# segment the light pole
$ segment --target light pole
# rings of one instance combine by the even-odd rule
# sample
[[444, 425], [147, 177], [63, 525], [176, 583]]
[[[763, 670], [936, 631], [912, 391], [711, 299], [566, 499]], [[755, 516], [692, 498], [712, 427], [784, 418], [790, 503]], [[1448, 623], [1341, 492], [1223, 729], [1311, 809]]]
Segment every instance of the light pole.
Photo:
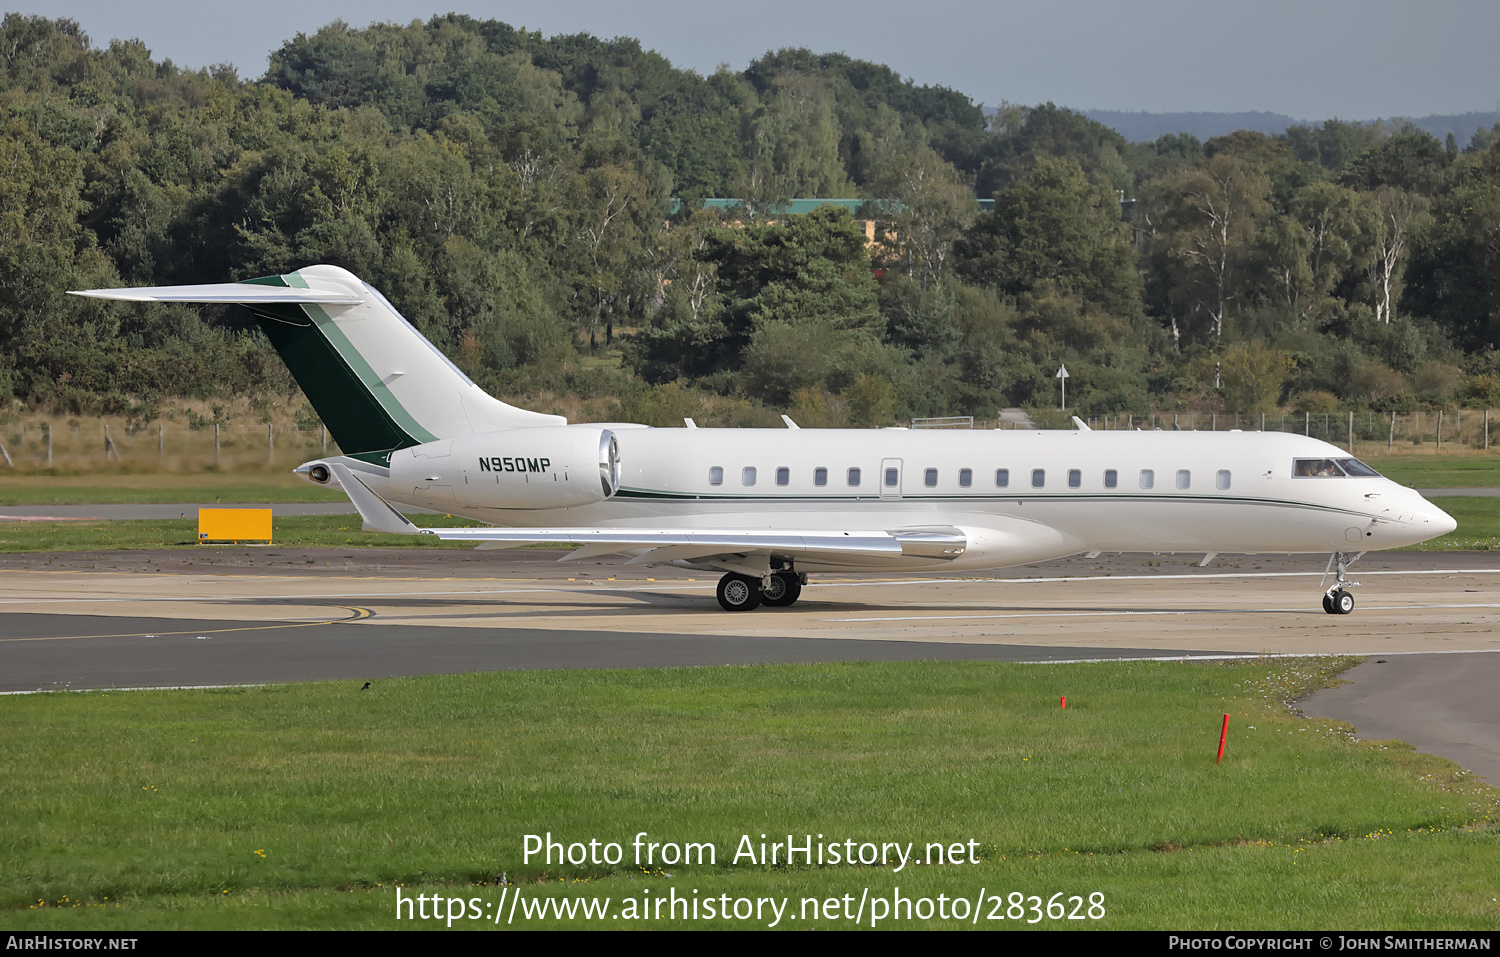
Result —
[[1061, 403], [1060, 410], [1066, 411], [1066, 379], [1070, 376], [1064, 365], [1060, 365], [1059, 369], [1055, 376], [1060, 381], [1061, 391]]

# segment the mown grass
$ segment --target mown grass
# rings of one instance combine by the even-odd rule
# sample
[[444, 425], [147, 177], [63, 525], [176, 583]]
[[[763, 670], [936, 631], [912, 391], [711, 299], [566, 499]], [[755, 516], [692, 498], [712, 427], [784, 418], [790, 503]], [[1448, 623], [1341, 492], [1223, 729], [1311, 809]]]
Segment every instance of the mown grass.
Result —
[[[1500, 916], [1495, 793], [1445, 762], [1399, 746], [1354, 743], [1338, 724], [1299, 718], [1283, 702], [1328, 681], [1343, 662], [1326, 659], [1225, 665], [1142, 663], [1048, 666], [977, 663], [836, 664], [626, 671], [519, 672], [344, 683], [198, 691], [58, 694], [0, 699], [0, 783], [8, 803], [0, 839], [0, 905], [13, 929], [109, 927], [396, 927], [394, 890], [498, 901], [500, 873], [529, 895], [716, 894], [802, 897], [901, 891], [914, 895], [1104, 893], [1108, 918], [1086, 926], [1182, 928], [1240, 927], [1492, 928]], [[978, 842], [982, 864], [780, 867], [730, 863], [741, 836], [790, 834], [882, 842]], [[525, 863], [522, 836], [549, 832], [560, 842], [629, 842], [643, 830], [654, 840], [712, 842], [717, 863], [666, 868]], [[1224, 764], [1213, 761], [1222, 713], [1233, 716]]]
[[285, 469], [265, 472], [201, 472], [183, 473], [161, 472], [122, 472], [106, 475], [101, 474], [0, 476], [0, 506], [99, 504], [150, 504], [191, 503], [252, 504], [282, 502], [347, 502], [347, 497], [340, 491], [314, 486]]
[[1420, 488], [1486, 487], [1500, 486], [1500, 458], [1494, 453], [1471, 453], [1467, 454], [1399, 455], [1360, 456], [1366, 462], [1390, 479], [1404, 485]]
[[[197, 511], [190, 511], [187, 518], [159, 520], [43, 521], [0, 522], [0, 553], [17, 553], [116, 550], [152, 550], [187, 547], [215, 548], [213, 544], [197, 545]], [[273, 545], [289, 548], [306, 547], [392, 547], [473, 549], [473, 543], [443, 542], [429, 535], [397, 535], [362, 531], [361, 518], [356, 514], [319, 516], [283, 516], [273, 519]], [[451, 516], [429, 514], [413, 517], [416, 524], [425, 527], [473, 527], [484, 523]]]
[[1410, 550], [1439, 551], [1455, 550], [1459, 551], [1500, 549], [1500, 498], [1447, 496], [1431, 498], [1432, 502], [1455, 519], [1459, 525], [1453, 533], [1410, 547]]

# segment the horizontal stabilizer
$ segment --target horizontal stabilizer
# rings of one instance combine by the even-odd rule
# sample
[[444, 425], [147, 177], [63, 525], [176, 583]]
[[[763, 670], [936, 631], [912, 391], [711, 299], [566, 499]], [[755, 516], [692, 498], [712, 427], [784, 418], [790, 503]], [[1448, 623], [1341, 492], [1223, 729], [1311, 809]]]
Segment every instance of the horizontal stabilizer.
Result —
[[345, 269], [325, 264], [308, 266], [289, 273], [229, 283], [84, 290], [75, 295], [138, 302], [235, 304], [249, 309], [343, 452], [383, 464], [394, 451], [435, 441], [518, 427], [567, 425], [566, 418], [515, 408], [487, 394], [434, 346], [375, 289]]
[[154, 302], [257, 304], [292, 304], [357, 305], [365, 300], [348, 292], [241, 283], [212, 284], [104, 289], [70, 291], [71, 295], [128, 301]]

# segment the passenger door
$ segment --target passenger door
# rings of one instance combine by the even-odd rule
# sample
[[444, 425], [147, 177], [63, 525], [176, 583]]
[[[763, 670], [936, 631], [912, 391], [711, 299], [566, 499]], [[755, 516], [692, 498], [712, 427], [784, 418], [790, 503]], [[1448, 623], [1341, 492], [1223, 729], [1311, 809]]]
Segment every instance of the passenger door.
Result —
[[878, 481], [880, 482], [880, 497], [884, 500], [899, 500], [902, 496], [903, 470], [902, 466], [903, 460], [899, 458], [887, 458], [882, 460]]

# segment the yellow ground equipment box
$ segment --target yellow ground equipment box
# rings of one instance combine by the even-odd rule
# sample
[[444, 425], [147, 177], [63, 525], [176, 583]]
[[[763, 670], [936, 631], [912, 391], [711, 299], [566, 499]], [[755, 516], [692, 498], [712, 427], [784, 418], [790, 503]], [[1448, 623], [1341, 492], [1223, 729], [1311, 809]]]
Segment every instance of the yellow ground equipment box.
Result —
[[198, 517], [198, 539], [199, 543], [231, 541], [272, 541], [272, 509], [240, 509], [218, 508], [214, 509], [200, 509]]

